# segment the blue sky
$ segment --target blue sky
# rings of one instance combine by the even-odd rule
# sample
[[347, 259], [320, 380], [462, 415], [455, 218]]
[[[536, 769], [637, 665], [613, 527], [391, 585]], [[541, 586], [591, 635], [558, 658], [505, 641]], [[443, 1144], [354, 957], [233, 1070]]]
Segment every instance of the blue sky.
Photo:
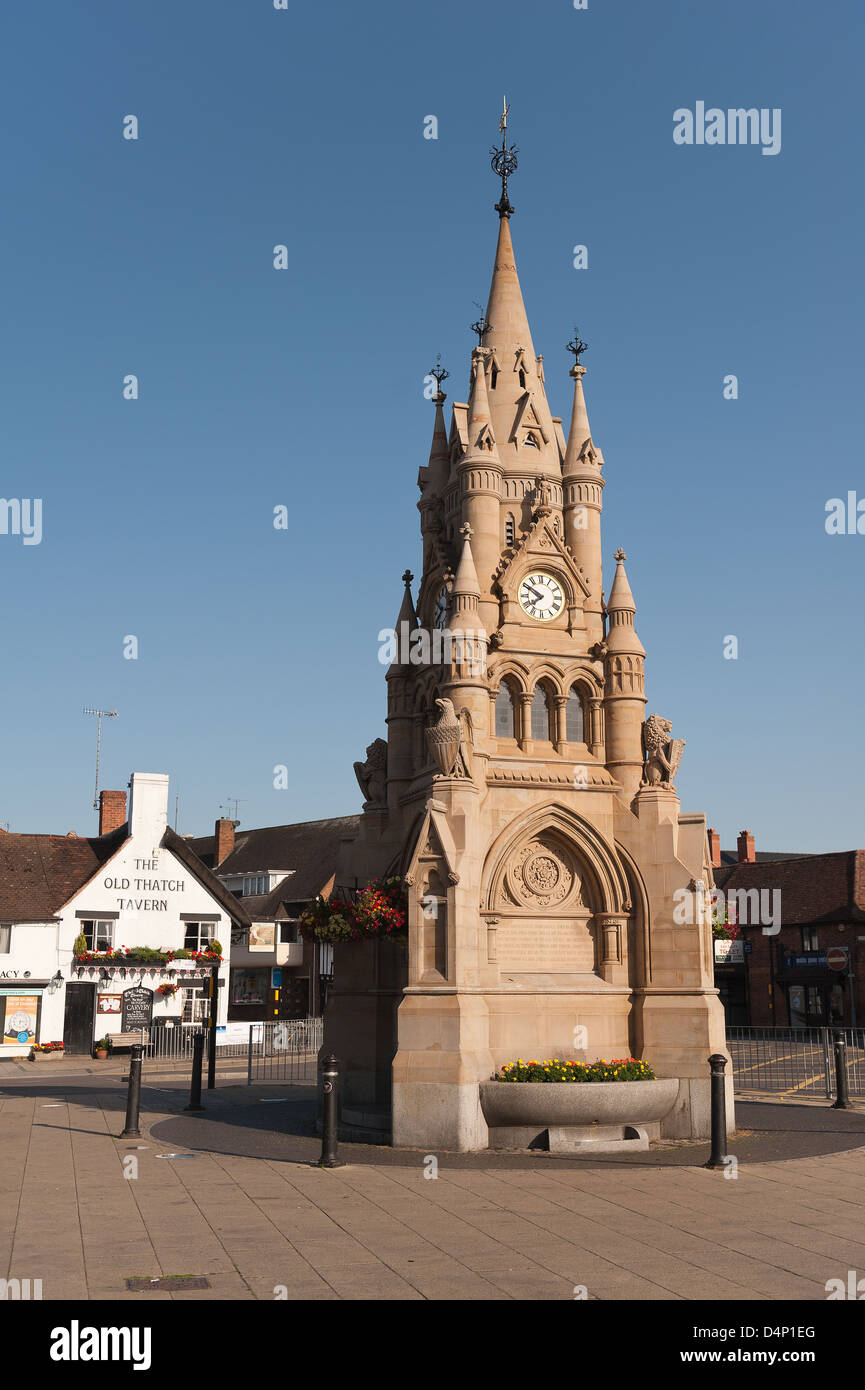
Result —
[[[678, 784], [685, 810], [704, 810], [727, 846], [746, 825], [763, 848], [828, 850], [865, 846], [862, 603], [865, 536], [825, 534], [826, 500], [865, 488], [860, 435], [862, 354], [861, 5], [739, 0], [720, 6], [638, 0], [550, 0], [300, 5], [276, 12], [271, 0], [18, 3], [5, 11], [0, 90], [4, 144], [2, 495], [43, 499], [43, 543], [0, 534], [4, 602], [3, 763], [0, 821], [19, 831], [91, 831], [95, 723], [81, 707], [119, 708], [104, 731], [102, 786], [123, 787], [132, 769], [169, 772], [183, 832], [205, 833], [229, 795], [247, 826], [344, 814], [361, 805], [350, 765], [384, 729], [385, 687], [375, 636], [397, 616], [404, 567], [420, 572], [416, 478], [433, 426], [422, 378], [441, 351], [452, 399], [465, 399], [474, 303], [486, 299], [497, 227], [488, 154], [505, 90], [521, 164], [510, 186], [517, 263], [554, 414], [569, 415], [568, 341], [575, 321], [588, 341], [586, 391], [593, 433], [606, 458], [604, 561], [623, 545], [646, 652], [649, 708], [667, 715], [688, 743]], [[782, 151], [673, 144], [673, 111], [696, 105], [782, 109]], [[122, 399], [125, 374], [139, 376], [140, 399]], [[589, 246], [589, 269], [573, 269], [573, 245]], [[139, 140], [121, 138], [125, 115], [138, 115]], [[274, 271], [272, 247], [288, 246], [289, 270]], [[723, 400], [723, 377], [738, 375], [739, 400]], [[273, 530], [273, 507], [289, 507], [288, 530]], [[289, 788], [273, 789], [275, 765], [289, 765]], [[738, 636], [739, 659], [723, 659], [725, 636]], [[438, 140], [422, 138], [426, 115], [438, 117]], [[128, 634], [139, 638], [139, 660], [123, 659]]]

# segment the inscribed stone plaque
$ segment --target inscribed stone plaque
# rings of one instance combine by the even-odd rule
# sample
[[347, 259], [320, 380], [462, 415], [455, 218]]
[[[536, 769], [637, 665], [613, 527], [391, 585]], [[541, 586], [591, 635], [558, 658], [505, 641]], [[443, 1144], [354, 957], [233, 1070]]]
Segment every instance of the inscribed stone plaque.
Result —
[[505, 970], [536, 971], [591, 972], [594, 968], [594, 942], [585, 920], [549, 919], [545, 921], [500, 919], [497, 930], [497, 951], [500, 968]]

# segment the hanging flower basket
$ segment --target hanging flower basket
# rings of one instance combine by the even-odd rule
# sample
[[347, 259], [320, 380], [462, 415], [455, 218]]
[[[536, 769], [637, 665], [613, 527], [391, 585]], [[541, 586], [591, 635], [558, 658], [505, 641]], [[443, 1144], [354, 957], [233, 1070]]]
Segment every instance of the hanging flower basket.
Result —
[[306, 907], [300, 918], [300, 929], [305, 936], [324, 942], [354, 941], [397, 936], [405, 933], [407, 924], [407, 893], [401, 878], [372, 880], [351, 902], [333, 895], [326, 899], [319, 896]]

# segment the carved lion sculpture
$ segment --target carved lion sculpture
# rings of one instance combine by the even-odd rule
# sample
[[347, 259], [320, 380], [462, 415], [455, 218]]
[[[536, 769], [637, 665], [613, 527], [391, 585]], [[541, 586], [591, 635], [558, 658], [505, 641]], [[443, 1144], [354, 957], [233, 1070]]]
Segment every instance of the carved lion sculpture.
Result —
[[642, 727], [642, 745], [645, 762], [643, 773], [643, 785], [656, 786], [673, 790], [673, 780], [679, 768], [686, 740], [675, 740], [670, 737], [672, 726], [671, 722], [657, 714], [652, 714]]
[[366, 801], [370, 805], [386, 805], [387, 787], [387, 742], [379, 738], [366, 748], [366, 761], [362, 763], [358, 761], [353, 764], [355, 774]]

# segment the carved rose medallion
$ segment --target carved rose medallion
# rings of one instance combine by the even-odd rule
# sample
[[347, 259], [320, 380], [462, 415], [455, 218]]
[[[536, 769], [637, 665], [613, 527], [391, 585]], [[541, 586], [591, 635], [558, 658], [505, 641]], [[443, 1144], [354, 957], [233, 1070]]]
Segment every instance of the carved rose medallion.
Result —
[[556, 845], [533, 839], [521, 847], [509, 864], [503, 889], [502, 901], [535, 908], [544, 908], [561, 904], [567, 899], [574, 905], [580, 904], [580, 879], [567, 853]]

